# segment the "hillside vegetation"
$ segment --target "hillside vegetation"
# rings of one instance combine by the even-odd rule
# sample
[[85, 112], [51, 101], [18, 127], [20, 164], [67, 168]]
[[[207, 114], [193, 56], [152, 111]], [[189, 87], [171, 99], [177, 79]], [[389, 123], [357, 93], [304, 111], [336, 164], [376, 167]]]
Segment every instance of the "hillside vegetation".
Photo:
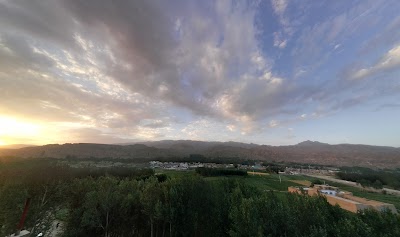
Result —
[[27, 147], [19, 149], [0, 149], [0, 156], [33, 157], [70, 158], [98, 158], [127, 159], [140, 161], [159, 160], [172, 160], [176, 161], [183, 160], [190, 160], [195, 157], [200, 158], [204, 161], [233, 162], [248, 160], [287, 162], [342, 166], [358, 166], [374, 168], [400, 168], [400, 148], [375, 146], [343, 144], [337, 145], [306, 141], [293, 146], [271, 146], [251, 144], [228, 142], [170, 141], [160, 141], [156, 142], [148, 142], [143, 144], [123, 145], [89, 144], [77, 144], [49, 145], [33, 147]]
[[121, 172], [105, 170], [94, 172], [89, 169], [79, 169], [56, 165], [49, 159], [2, 163], [0, 167], [0, 234], [4, 236], [14, 232], [26, 198], [31, 198], [31, 206], [28, 213], [25, 227], [35, 235], [40, 232], [47, 235], [54, 219], [63, 223], [62, 236], [107, 236], [272, 236], [300, 237], [304, 236], [400, 236], [400, 217], [390, 212], [381, 213], [370, 211], [354, 214], [329, 204], [323, 197], [313, 197], [260, 190], [245, 182], [248, 177], [219, 179], [204, 178], [193, 172], [181, 172], [185, 175], [157, 176], [150, 170], [138, 170], [132, 169]]

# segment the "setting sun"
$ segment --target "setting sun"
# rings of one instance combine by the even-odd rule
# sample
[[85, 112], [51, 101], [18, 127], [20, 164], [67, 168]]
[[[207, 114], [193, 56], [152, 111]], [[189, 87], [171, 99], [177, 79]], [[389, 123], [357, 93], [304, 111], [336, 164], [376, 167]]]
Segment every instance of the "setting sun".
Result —
[[0, 135], [11, 136], [30, 136], [35, 135], [39, 132], [39, 127], [36, 125], [28, 122], [22, 121], [12, 118], [4, 117], [0, 117]]
[[0, 146], [16, 143], [20, 143], [22, 139], [31, 139], [36, 137], [40, 135], [40, 126], [31, 122], [15, 118], [10, 117], [0, 116]]

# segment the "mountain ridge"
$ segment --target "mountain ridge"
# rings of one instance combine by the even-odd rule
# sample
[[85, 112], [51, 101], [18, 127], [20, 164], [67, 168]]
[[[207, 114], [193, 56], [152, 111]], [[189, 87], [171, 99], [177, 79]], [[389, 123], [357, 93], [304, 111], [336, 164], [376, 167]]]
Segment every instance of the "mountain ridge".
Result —
[[234, 142], [214, 142], [183, 140], [164, 140], [160, 141], [139, 142], [131, 144], [118, 145], [114, 144], [79, 143], [53, 144], [15, 149], [4, 149], [0, 148], [0, 157], [11, 156], [26, 158], [39, 158], [43, 157], [62, 158], [74, 157], [75, 158], [101, 158], [124, 159], [142, 159], [146, 160], [165, 159], [182, 159], [190, 157], [191, 154], [197, 154], [209, 159], [227, 159], [250, 160], [285, 162], [306, 163], [326, 165], [347, 166], [360, 166], [374, 168], [400, 168], [400, 148], [383, 146], [377, 146], [354, 144], [338, 144], [334, 145], [313, 141], [307, 141], [301, 142], [295, 145], [277, 146], [263, 145]]

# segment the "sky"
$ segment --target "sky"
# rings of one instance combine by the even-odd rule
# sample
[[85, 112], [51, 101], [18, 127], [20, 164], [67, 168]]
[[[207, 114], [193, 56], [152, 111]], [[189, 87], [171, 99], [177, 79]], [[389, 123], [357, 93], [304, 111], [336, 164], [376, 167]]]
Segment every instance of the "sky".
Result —
[[140, 141], [185, 139], [211, 141], [231, 141], [275, 145], [296, 144], [306, 139], [334, 144], [345, 143], [380, 145], [400, 147], [400, 2], [396, 0], [297, 0], [259, 0], [255, 1], [205, 0], [133, 0], [0, 0], [0, 145], [15, 144], [34, 144], [91, 142], [96, 143], [126, 143]]

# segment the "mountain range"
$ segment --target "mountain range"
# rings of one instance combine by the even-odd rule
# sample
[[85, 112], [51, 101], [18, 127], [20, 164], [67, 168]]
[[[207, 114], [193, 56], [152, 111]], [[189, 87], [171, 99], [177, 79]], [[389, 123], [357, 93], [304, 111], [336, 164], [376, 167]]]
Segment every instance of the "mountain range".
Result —
[[38, 158], [46, 157], [57, 158], [66, 158], [71, 157], [78, 158], [96, 158], [129, 159], [145, 160], [188, 159], [194, 154], [210, 159], [249, 160], [257, 160], [271, 162], [288, 162], [314, 164], [342, 166], [355, 166], [375, 168], [400, 168], [400, 148], [382, 146], [378, 146], [351, 144], [343, 144], [333, 145], [312, 141], [305, 141], [295, 145], [279, 146], [260, 145], [235, 142], [212, 142], [185, 140], [163, 140], [159, 141], [142, 142], [134, 144], [101, 144], [81, 143], [51, 144], [42, 146], [26, 147], [15, 149], [0, 149], [0, 157], [7, 157]]

